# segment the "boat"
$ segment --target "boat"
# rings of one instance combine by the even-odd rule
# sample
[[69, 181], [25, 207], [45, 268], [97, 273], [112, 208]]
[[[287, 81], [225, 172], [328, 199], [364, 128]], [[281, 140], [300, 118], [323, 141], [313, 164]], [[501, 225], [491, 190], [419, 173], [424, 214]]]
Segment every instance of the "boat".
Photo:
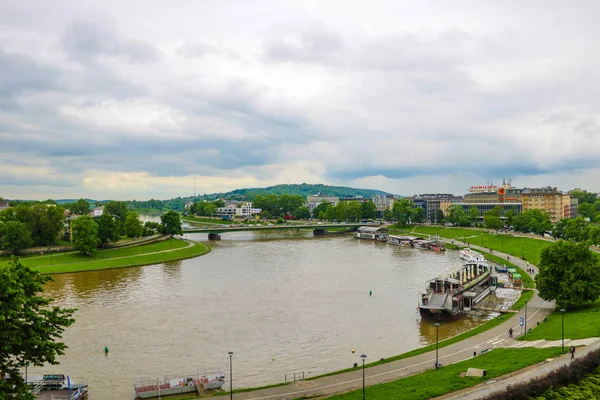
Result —
[[472, 306], [476, 304], [484, 298], [489, 293], [490, 277], [491, 272], [487, 263], [478, 262], [455, 266], [448, 272], [429, 281], [425, 293], [420, 294], [418, 307], [420, 312], [423, 317], [430, 317], [436, 319], [454, 319], [461, 314], [470, 310]]
[[358, 228], [354, 235], [354, 238], [359, 239], [364, 239], [380, 241], [388, 241], [388, 231], [386, 228], [367, 226], [363, 226]]
[[430, 245], [431, 241], [425, 240], [414, 240], [412, 243], [412, 247], [420, 249], [430, 249]]
[[45, 374], [41, 376], [27, 376], [25, 377], [27, 385], [30, 387], [31, 391], [39, 400], [54, 399], [60, 399], [65, 398], [71, 400], [80, 400], [87, 399], [88, 395], [88, 385], [82, 380], [79, 382], [75, 382], [70, 376], [63, 374]]
[[223, 370], [215, 372], [193, 373], [182, 373], [167, 375], [161, 378], [157, 377], [139, 378], [134, 380], [133, 385], [136, 398], [143, 399], [195, 392], [220, 389], [225, 384], [225, 374]]
[[464, 248], [459, 251], [459, 257], [469, 263], [486, 262], [486, 261], [485, 257], [481, 254], [469, 248]]
[[387, 243], [389, 244], [403, 246], [410, 246], [412, 241], [416, 239], [416, 237], [408, 236], [404, 236], [388, 235]]

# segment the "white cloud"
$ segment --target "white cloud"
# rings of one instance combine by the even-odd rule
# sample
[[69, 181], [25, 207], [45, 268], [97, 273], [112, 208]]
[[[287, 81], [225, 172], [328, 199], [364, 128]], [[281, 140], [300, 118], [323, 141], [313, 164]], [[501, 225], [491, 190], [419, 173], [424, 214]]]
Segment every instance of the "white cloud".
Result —
[[[280, 183], [323, 182], [377, 188], [400, 194], [439, 191], [461, 193], [472, 184], [509, 177], [522, 186], [549, 184], [600, 190], [600, 180], [593, 178], [600, 167], [599, 67], [600, 55], [596, 50], [598, 2], [583, 1], [576, 7], [559, 1], [490, 3], [466, 0], [455, 2], [405, 2], [377, 0], [368, 3], [328, 1], [182, 2], [176, 8], [156, 1], [137, 2], [56, 0], [50, 9], [29, 0], [0, 3], [0, 163], [23, 168], [41, 164], [49, 170], [31, 170], [32, 183], [15, 185], [15, 179], [0, 181], [2, 197], [22, 198], [27, 196], [86, 197], [161, 198], [188, 194], [190, 176], [202, 176], [206, 192]], [[40, 17], [52, 10], [53, 19]], [[29, 12], [36, 5], [41, 13]]]

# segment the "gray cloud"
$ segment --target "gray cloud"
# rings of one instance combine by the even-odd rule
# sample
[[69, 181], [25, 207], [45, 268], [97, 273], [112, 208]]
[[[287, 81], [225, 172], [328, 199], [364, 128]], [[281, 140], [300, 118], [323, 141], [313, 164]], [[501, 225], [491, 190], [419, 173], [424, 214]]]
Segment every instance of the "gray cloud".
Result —
[[148, 44], [141, 41], [121, 38], [118, 33], [110, 28], [106, 23], [83, 21], [76, 21], [67, 29], [63, 39], [63, 45], [68, 55], [72, 58], [79, 61], [90, 61], [102, 56], [114, 57], [127, 62], [136, 63], [146, 63], [156, 61], [160, 58], [160, 54], [155, 48]]

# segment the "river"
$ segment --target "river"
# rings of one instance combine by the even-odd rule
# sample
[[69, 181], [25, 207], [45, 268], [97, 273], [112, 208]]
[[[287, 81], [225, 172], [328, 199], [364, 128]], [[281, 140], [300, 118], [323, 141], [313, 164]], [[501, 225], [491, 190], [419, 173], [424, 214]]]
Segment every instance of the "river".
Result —
[[[90, 385], [90, 400], [129, 399], [133, 397], [132, 378], [202, 370], [229, 370], [229, 351], [233, 351], [234, 387], [248, 387], [282, 382], [286, 373], [301, 371], [310, 376], [348, 367], [359, 360], [359, 353], [368, 354], [367, 362], [399, 354], [435, 341], [435, 328], [430, 322], [422, 321], [416, 308], [419, 293], [424, 289], [426, 281], [460, 261], [456, 251], [440, 253], [353, 239], [349, 234], [314, 238], [311, 231], [285, 232], [235, 232], [223, 234], [221, 242], [213, 242], [213, 251], [207, 255], [185, 261], [125, 269], [58, 275], [46, 286], [46, 293], [63, 306], [76, 307], [76, 323], [65, 332], [64, 340], [69, 347], [65, 356], [58, 358], [62, 365], [40, 369], [30, 368], [30, 374], [42, 372], [66, 373], [74, 377], [84, 377]], [[442, 324], [439, 329], [439, 340], [458, 334], [483, 322], [487, 315], [466, 317], [456, 322]], [[205, 240], [206, 234], [189, 234], [191, 240]], [[110, 349], [109, 355], [104, 355], [104, 345]]]

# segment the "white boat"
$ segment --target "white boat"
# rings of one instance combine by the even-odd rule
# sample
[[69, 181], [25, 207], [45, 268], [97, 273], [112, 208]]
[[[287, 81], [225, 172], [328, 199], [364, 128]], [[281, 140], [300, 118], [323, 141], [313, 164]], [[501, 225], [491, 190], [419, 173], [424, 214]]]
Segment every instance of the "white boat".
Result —
[[404, 236], [388, 235], [387, 243], [389, 244], [403, 246], [410, 246], [412, 240], [417, 239], [414, 237], [408, 236]]
[[469, 263], [473, 263], [484, 262], [486, 261], [485, 257], [481, 254], [468, 248], [466, 248], [459, 251], [459, 257]]

